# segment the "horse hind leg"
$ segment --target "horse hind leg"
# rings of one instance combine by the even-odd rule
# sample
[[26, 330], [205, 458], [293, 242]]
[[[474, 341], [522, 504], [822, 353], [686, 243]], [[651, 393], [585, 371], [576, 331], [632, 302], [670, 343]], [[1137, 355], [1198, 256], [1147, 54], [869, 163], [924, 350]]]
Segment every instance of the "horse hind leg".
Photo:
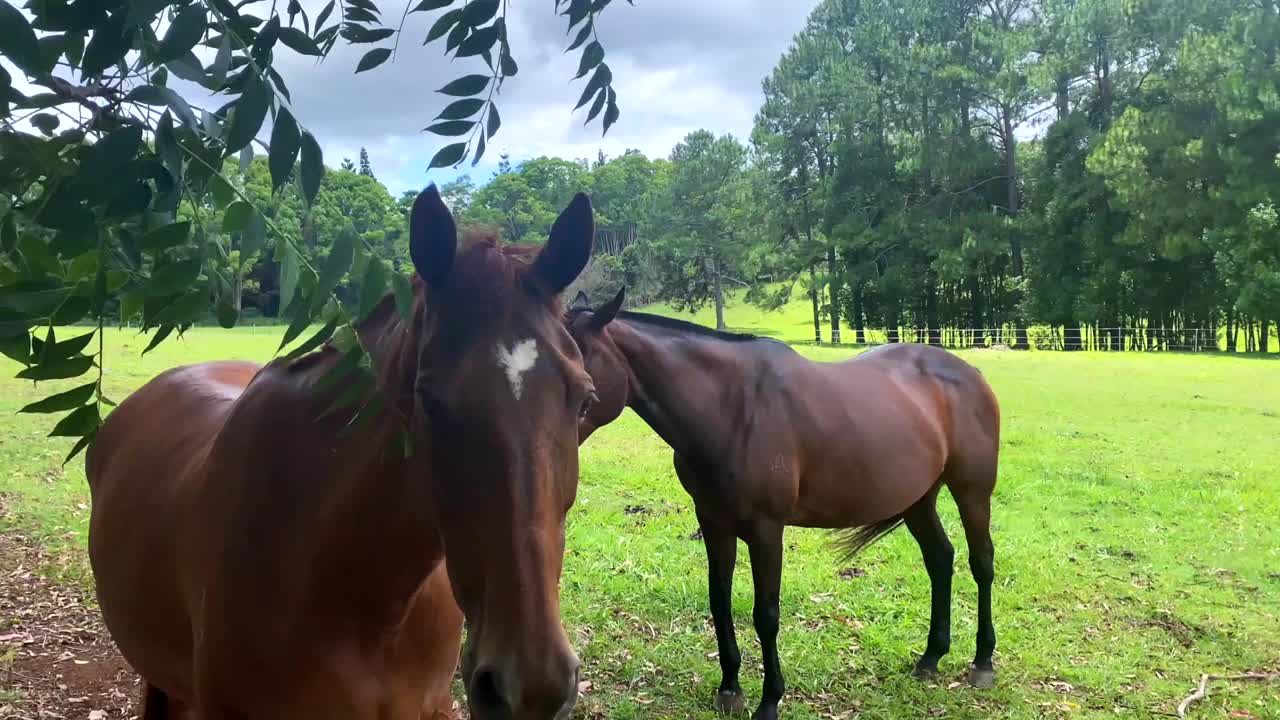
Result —
[[144, 682], [142, 692], [142, 705], [138, 720], [190, 720], [193, 716], [189, 709], [182, 703], [175, 700], [162, 690], [153, 685]]
[[954, 549], [944, 530], [936, 511], [936, 502], [939, 486], [935, 486], [924, 497], [909, 508], [903, 516], [906, 525], [920, 547], [923, 561], [931, 583], [931, 604], [930, 623], [926, 649], [918, 659], [912, 672], [913, 676], [922, 679], [933, 679], [937, 674], [939, 660], [949, 652], [951, 639], [951, 596], [954, 556]]
[[959, 482], [948, 482], [949, 488], [957, 505], [969, 548], [969, 565], [978, 590], [978, 621], [975, 658], [968, 677], [970, 685], [982, 688], [993, 687], [995, 682], [993, 656], [996, 644], [996, 635], [992, 619], [991, 595], [994, 578], [994, 548], [990, 532], [991, 499], [995, 484], [996, 467], [993, 461], [980, 472], [967, 473]]

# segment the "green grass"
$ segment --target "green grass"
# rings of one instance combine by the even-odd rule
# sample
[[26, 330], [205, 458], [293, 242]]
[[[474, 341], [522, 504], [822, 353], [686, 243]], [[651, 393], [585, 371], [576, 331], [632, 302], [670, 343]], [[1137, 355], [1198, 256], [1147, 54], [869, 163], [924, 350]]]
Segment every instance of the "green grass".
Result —
[[[943, 682], [924, 686], [906, 676], [915, 653], [922, 649], [928, 622], [928, 582], [913, 541], [901, 530], [865, 552], [854, 563], [861, 573], [843, 572], [822, 531], [788, 530], [779, 642], [789, 689], [782, 714], [790, 719], [945, 717], [949, 718], [1144, 717], [1170, 713], [1204, 672], [1233, 672], [1280, 663], [1280, 369], [1274, 360], [1213, 355], [978, 352], [961, 353], [985, 373], [1003, 404], [1003, 451], [994, 507], [998, 689], [984, 692], [958, 686], [973, 650], [975, 591], [954, 506], [942, 501], [944, 523], [957, 547], [953, 652], [942, 662]], [[668, 448], [630, 412], [584, 445], [579, 500], [571, 514], [563, 593], [564, 617], [592, 685], [577, 717], [711, 719], [711, 700], [719, 675], [707, 605], [705, 559], [690, 501], [674, 477]], [[54, 572], [87, 583], [83, 553], [88, 503], [81, 461], [60, 465], [70, 443], [45, 440], [52, 418], [15, 415], [16, 408], [72, 383], [40, 385], [5, 379], [0, 381], [0, 490], [11, 510], [9, 522], [34, 532], [66, 559]], [[210, 358], [268, 359], [278, 339], [279, 328], [235, 331], [195, 330], [140, 359], [143, 339], [119, 331], [108, 336], [107, 392], [117, 400], [161, 370], [176, 364]], [[1234, 709], [1259, 718], [1280, 718], [1280, 686], [1240, 684], [1219, 687], [1192, 711], [1195, 717], [1225, 717]], [[743, 549], [733, 599], [744, 657], [743, 680], [751, 704], [760, 697], [759, 654], [752, 627], [750, 573]], [[788, 338], [808, 319], [793, 310], [779, 322], [734, 305], [729, 324], [735, 328], [772, 327]], [[803, 351], [822, 360], [848, 356], [852, 351], [824, 348]], [[17, 369], [5, 360], [0, 377], [10, 378]]]

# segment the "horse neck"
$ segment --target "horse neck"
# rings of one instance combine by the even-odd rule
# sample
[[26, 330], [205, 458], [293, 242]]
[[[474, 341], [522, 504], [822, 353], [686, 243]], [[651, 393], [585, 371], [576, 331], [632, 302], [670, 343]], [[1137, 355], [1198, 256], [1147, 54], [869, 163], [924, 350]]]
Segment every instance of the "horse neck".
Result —
[[631, 373], [628, 405], [677, 452], [692, 454], [700, 450], [711, 451], [727, 442], [728, 425], [723, 422], [724, 411], [741, 406], [745, 394], [742, 380], [750, 360], [723, 340], [665, 328], [652, 328], [642, 323], [617, 318], [608, 326], [611, 337], [626, 359]]
[[443, 558], [432, 494], [420, 447], [407, 459], [401, 449], [401, 433], [411, 433], [414, 407], [413, 389], [417, 368], [417, 350], [424, 311], [422, 302], [417, 302], [414, 318], [407, 321], [400, 317], [393, 303], [383, 302], [357, 329], [362, 344], [370, 355], [379, 388], [387, 408], [348, 438], [335, 438], [334, 445], [343, 448], [346, 461], [329, 471], [336, 485], [327, 525], [331, 529], [332, 555], [350, 562], [336, 562], [326, 570], [341, 587], [359, 587], [359, 593], [341, 593], [332, 600], [336, 607], [346, 611], [374, 623], [395, 622], [427, 575]]

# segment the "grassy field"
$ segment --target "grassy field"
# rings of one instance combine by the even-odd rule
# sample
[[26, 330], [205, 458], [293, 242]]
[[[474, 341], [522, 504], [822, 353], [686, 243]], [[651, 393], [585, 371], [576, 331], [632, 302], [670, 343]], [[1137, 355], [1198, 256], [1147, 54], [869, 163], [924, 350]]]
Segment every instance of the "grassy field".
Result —
[[[944, 522], [957, 547], [953, 653], [942, 662], [943, 682], [925, 686], [906, 676], [915, 654], [923, 647], [928, 620], [928, 582], [911, 536], [902, 530], [869, 549], [851, 566], [838, 564], [822, 531], [788, 530], [779, 643], [789, 688], [782, 712], [789, 720], [921, 717], [963, 718], [1148, 717], [1170, 714], [1204, 672], [1235, 672], [1280, 664], [1280, 361], [1226, 356], [977, 352], [962, 354], [984, 371], [1003, 404], [1003, 453], [994, 509], [998, 689], [978, 692], [959, 684], [973, 650], [975, 592], [954, 507], [942, 501]], [[575, 718], [712, 718], [711, 699], [719, 676], [706, 598], [705, 559], [691, 505], [674, 476], [667, 447], [630, 412], [583, 446], [580, 498], [571, 515], [563, 594], [565, 619], [583, 659], [588, 688]], [[81, 460], [61, 467], [69, 443], [44, 439], [52, 418], [15, 415], [16, 408], [62, 387], [12, 381], [15, 365], [0, 360], [0, 491], [11, 511], [8, 521], [40, 536], [63, 562], [50, 570], [71, 582], [89, 583], [83, 553], [88, 503]], [[117, 331], [108, 336], [107, 392], [117, 400], [165, 367], [208, 358], [268, 359], [281, 330], [264, 328], [233, 331], [196, 330], [140, 359], [144, 339]], [[1280, 684], [1222, 685], [1192, 710], [1195, 717], [1280, 718]], [[744, 548], [735, 586], [735, 610], [744, 657], [743, 679], [752, 707], [759, 694], [759, 655], [750, 621], [751, 586]], [[793, 310], [774, 325], [784, 337], [805, 337], [807, 317]], [[749, 329], [767, 326], [770, 318], [734, 307], [729, 325]], [[847, 357], [851, 350], [805, 349], [819, 360]]]

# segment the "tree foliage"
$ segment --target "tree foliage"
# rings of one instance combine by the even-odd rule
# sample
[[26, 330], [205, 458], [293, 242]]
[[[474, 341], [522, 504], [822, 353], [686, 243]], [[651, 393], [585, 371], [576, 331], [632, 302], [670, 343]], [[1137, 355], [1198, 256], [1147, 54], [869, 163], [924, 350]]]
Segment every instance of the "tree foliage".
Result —
[[[0, 0], [0, 95], [0, 349], [24, 366], [19, 377], [34, 380], [97, 378], [77, 391], [26, 408], [32, 412], [66, 412], [52, 434], [79, 438], [72, 456], [91, 442], [108, 399], [102, 395], [103, 328], [107, 323], [136, 321], [151, 337], [147, 350], [211, 315], [224, 327], [237, 324], [245, 297], [270, 295], [269, 305], [289, 322], [281, 347], [286, 347], [317, 321], [323, 328], [292, 351], [311, 349], [329, 338], [368, 365], [351, 326], [387, 289], [409, 291], [390, 264], [403, 228], [398, 206], [375, 181], [363, 153], [359, 173], [327, 173], [319, 142], [293, 109], [287, 82], [274, 61], [281, 52], [324, 58], [340, 40], [367, 48], [353, 71], [370, 72], [393, 59], [400, 40], [435, 42], [456, 59], [480, 70], [443, 83], [438, 91], [454, 99], [426, 130], [448, 141], [431, 159], [432, 168], [479, 161], [502, 124], [495, 91], [519, 73], [516, 53], [506, 27], [507, 4], [492, 0], [419, 0], [386, 17], [376, 0], [332, 0], [313, 16], [299, 3], [215, 0], [68, 2], [64, 0], [31, 0], [24, 9]], [[620, 117], [612, 77], [595, 29], [608, 0], [555, 0], [553, 9], [566, 20], [581, 59], [578, 74], [589, 121], [599, 117], [605, 132]], [[426, 31], [414, 31], [410, 23], [420, 12], [433, 18]], [[222, 105], [201, 108], [192, 98], [211, 95]]]

